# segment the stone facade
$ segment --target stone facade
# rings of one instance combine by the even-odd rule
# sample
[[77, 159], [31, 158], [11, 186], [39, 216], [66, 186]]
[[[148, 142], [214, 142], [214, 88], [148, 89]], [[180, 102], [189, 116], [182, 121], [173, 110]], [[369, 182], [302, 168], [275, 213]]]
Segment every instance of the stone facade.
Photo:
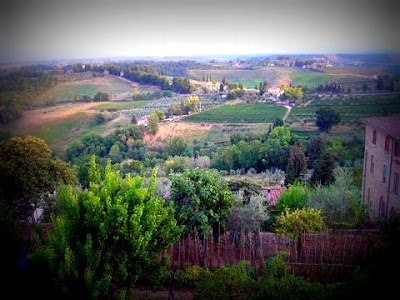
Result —
[[370, 118], [363, 119], [363, 122], [366, 126], [364, 161], [363, 172], [362, 195], [362, 201], [370, 206], [372, 219], [390, 218], [396, 211], [400, 212], [400, 189], [399, 185], [400, 169], [400, 116], [392, 117]]

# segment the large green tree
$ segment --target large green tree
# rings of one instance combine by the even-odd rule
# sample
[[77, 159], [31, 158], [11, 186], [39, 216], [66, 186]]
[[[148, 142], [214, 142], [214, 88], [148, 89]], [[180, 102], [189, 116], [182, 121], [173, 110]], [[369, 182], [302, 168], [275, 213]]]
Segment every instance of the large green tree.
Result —
[[302, 178], [302, 176], [307, 172], [305, 156], [303, 148], [303, 145], [300, 143], [296, 143], [292, 150], [290, 151], [290, 155], [289, 160], [286, 171], [286, 179], [285, 177], [286, 184], [292, 184], [296, 181]]
[[184, 233], [187, 234], [196, 229], [200, 237], [202, 237], [210, 233], [212, 228], [217, 228], [218, 224], [225, 220], [233, 203], [233, 198], [228, 186], [219, 173], [212, 170], [203, 170], [195, 168], [186, 170], [183, 174], [176, 174], [172, 173], [170, 176], [171, 184], [171, 194], [170, 198], [176, 205], [175, 213], [179, 224], [184, 226]]
[[323, 185], [325, 185], [330, 184], [334, 182], [334, 176], [333, 171], [335, 167], [335, 163], [334, 159], [332, 155], [329, 151], [325, 151], [322, 155], [318, 163], [315, 168], [314, 172], [311, 178], [311, 181], [315, 183], [319, 183]]
[[123, 180], [118, 171], [112, 171], [110, 161], [103, 172], [92, 155], [89, 176], [90, 183], [88, 190], [80, 191], [73, 190], [71, 186], [65, 186], [60, 189], [58, 197], [62, 213], [53, 219], [53, 229], [48, 236], [47, 243], [39, 252], [45, 257], [48, 262], [58, 289], [68, 296], [76, 296], [86, 298], [109, 298], [117, 293], [119, 297], [130, 296], [132, 289], [137, 281], [141, 279], [146, 280], [160, 278], [160, 270], [165, 266], [166, 260], [160, 258], [160, 254], [178, 240], [181, 230], [175, 221], [173, 203], [166, 204], [164, 200], [156, 196], [156, 170], [154, 170], [149, 184], [145, 186], [143, 177], [127, 177]]
[[59, 183], [76, 184], [76, 178], [69, 166], [65, 163], [58, 159], [54, 159], [50, 150], [45, 141], [32, 136], [28, 136], [24, 138], [18, 137], [14, 137], [0, 144], [0, 172], [1, 176], [0, 185], [0, 191], [6, 200], [15, 207], [19, 218], [25, 220], [32, 215], [33, 211], [39, 206], [43, 196], [56, 190]]
[[320, 129], [318, 130], [326, 132], [330, 130], [332, 126], [338, 124], [341, 120], [339, 113], [335, 112], [333, 109], [329, 108], [321, 108], [316, 111], [316, 126]]

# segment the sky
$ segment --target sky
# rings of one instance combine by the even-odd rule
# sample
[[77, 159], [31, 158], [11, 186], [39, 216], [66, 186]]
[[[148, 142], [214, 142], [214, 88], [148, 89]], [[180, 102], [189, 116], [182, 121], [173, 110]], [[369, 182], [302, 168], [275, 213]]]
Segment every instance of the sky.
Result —
[[352, 53], [391, 52], [400, 52], [400, 42], [398, 29], [400, 29], [399, 6], [396, 1], [388, 0], [249, 0], [242, 1], [232, 0], [144, 0], [7, 0], [0, 3], [0, 57], [4, 59], [48, 59], [132, 56], [178, 56], [228, 54]]

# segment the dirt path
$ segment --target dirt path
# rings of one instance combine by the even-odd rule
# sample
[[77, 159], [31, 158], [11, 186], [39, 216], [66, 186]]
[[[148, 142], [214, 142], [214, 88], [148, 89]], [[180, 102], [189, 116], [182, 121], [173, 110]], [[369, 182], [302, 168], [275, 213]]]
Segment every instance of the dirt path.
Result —
[[291, 106], [287, 105], [283, 106], [285, 107], [287, 111], [286, 112], [283, 118], [281, 119], [284, 121], [286, 120], [289, 115], [292, 108]]

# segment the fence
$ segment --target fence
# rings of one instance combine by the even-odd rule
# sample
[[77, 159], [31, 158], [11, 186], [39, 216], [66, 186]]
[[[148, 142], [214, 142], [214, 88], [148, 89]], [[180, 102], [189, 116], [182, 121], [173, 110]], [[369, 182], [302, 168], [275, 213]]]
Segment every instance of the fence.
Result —
[[234, 234], [230, 232], [225, 233], [216, 238], [211, 235], [202, 239], [195, 233], [175, 244], [170, 250], [170, 267], [181, 269], [193, 265], [198, 265], [207, 268], [215, 268], [235, 265], [242, 260], [248, 260], [251, 266], [260, 269], [266, 267], [266, 260], [281, 251], [286, 251], [286, 259], [294, 275], [301, 275], [310, 279], [318, 279], [324, 281], [334, 281], [350, 275], [354, 269], [362, 263], [372, 250], [371, 244], [379, 238], [379, 232], [372, 230], [330, 230], [319, 234], [306, 234], [301, 239], [299, 249], [298, 240], [293, 240], [286, 236], [267, 232], [262, 232]]

